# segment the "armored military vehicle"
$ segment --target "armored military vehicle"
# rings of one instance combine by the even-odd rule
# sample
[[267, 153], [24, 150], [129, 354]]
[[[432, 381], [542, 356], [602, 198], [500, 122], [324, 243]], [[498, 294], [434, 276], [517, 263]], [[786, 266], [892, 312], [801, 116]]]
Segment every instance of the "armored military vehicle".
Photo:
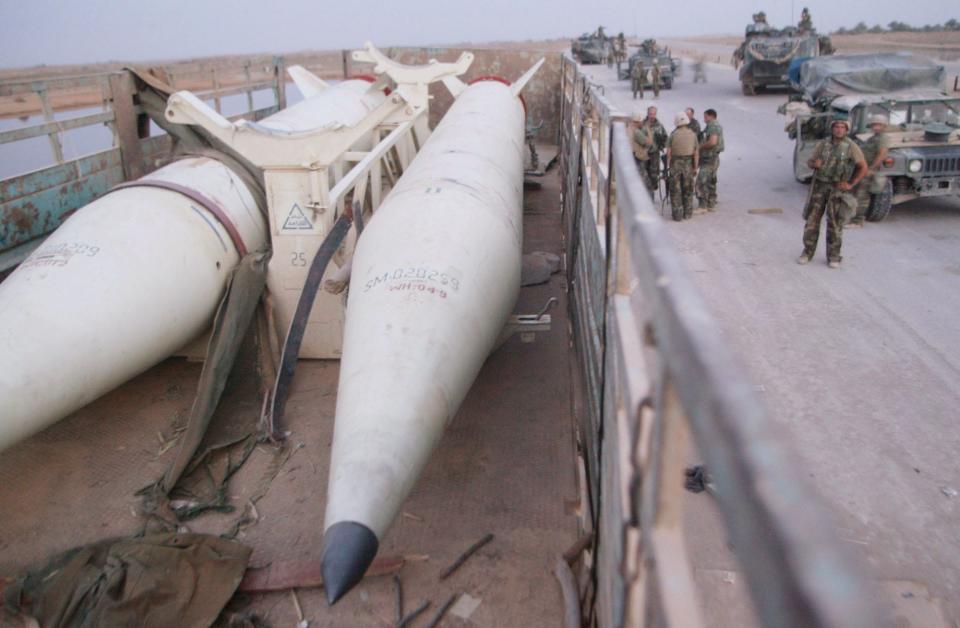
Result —
[[598, 64], [605, 63], [612, 57], [614, 49], [612, 39], [606, 36], [603, 31], [602, 26], [592, 33], [585, 33], [571, 42], [571, 51], [575, 59], [582, 64]]
[[739, 77], [744, 95], [752, 95], [769, 87], [789, 87], [787, 73], [789, 65], [793, 59], [812, 57], [831, 54], [833, 50], [829, 37], [817, 35], [815, 31], [800, 32], [796, 27], [789, 27], [779, 30], [771, 27], [765, 22], [755, 22], [747, 26], [744, 40], [734, 54], [735, 63], [739, 68]]
[[960, 195], [960, 98], [949, 96], [941, 90], [945, 68], [924, 57], [907, 53], [881, 54], [833, 56], [807, 60], [799, 65], [799, 71], [794, 73], [794, 88], [799, 94], [780, 109], [790, 117], [786, 130], [795, 143], [793, 167], [796, 179], [807, 183], [813, 174], [806, 164], [817, 142], [829, 136], [831, 120], [841, 117], [850, 120], [852, 137], [861, 142], [869, 138], [868, 118], [878, 113], [888, 119], [887, 133], [891, 139], [889, 153], [877, 174], [883, 177], [882, 190], [870, 196], [865, 212], [867, 220], [880, 221], [889, 213], [891, 206], [920, 197]]
[[643, 42], [637, 52], [630, 56], [626, 67], [620, 69], [619, 80], [630, 80], [634, 65], [638, 62], [642, 62], [646, 71], [645, 88], [652, 87], [652, 75], [651, 70], [656, 63], [660, 69], [660, 84], [663, 89], [671, 89], [676, 75], [680, 60], [670, 56], [669, 49], [657, 46], [655, 40], [649, 39]]

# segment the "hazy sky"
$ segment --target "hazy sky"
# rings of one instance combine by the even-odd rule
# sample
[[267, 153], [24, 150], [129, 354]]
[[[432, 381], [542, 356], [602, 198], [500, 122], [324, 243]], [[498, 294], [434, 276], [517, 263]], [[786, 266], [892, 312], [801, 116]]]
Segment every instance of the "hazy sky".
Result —
[[470, 2], [450, 0], [407, 0], [402, 3], [362, 0], [233, 0], [0, 0], [0, 67], [121, 60], [166, 59], [219, 54], [273, 52], [356, 47], [369, 39], [381, 46], [437, 44], [468, 41], [479, 42], [567, 37], [604, 25], [608, 32], [659, 36], [740, 33], [754, 11], [765, 10], [772, 25], [780, 26], [796, 19], [803, 5], [810, 7], [816, 26], [823, 31], [863, 20], [870, 24], [899, 20], [912, 24], [939, 23], [960, 15], [960, 4], [955, 0], [793, 0], [688, 0], [684, 2], [607, 0], [477, 0]]

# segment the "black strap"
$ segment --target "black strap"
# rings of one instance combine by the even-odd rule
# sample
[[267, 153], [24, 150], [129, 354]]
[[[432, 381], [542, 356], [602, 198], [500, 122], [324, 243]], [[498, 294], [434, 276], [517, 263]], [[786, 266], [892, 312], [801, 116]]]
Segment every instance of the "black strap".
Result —
[[330, 261], [350, 229], [354, 213], [348, 209], [339, 217], [319, 248], [311, 263], [297, 306], [286, 335], [276, 380], [271, 396], [267, 401], [261, 418], [265, 433], [275, 440], [283, 440], [283, 434], [279, 429], [296, 366], [304, 334], [311, 310], [323, 276]]

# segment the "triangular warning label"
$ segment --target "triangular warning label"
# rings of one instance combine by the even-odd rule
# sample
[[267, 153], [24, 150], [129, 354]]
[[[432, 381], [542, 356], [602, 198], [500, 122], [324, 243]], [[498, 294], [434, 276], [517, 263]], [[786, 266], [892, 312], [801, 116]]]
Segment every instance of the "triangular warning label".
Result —
[[294, 203], [290, 211], [283, 224], [282, 229], [287, 230], [310, 230], [313, 228], [312, 224], [301, 209], [297, 203]]

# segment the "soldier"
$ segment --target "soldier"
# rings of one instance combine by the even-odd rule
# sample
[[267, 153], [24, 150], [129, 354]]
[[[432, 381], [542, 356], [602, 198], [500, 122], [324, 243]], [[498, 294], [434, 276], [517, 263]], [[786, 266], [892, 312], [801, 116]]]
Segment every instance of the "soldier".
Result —
[[807, 7], [804, 7], [801, 14], [801, 18], [798, 24], [798, 28], [801, 33], [803, 33], [814, 30], [813, 29], [812, 19], [809, 11]]
[[639, 113], [634, 116], [631, 126], [632, 133], [631, 136], [634, 156], [640, 177], [649, 192], [653, 197], [654, 186], [650, 180], [648, 163], [650, 158], [650, 152], [654, 145], [653, 136], [648, 127], [644, 126], [643, 121], [643, 117]]
[[700, 148], [699, 171], [696, 183], [696, 190], [699, 206], [710, 211], [715, 211], [717, 199], [717, 173], [719, 166], [719, 155], [724, 149], [723, 131], [717, 120], [717, 112], [713, 109], [707, 109], [704, 114], [705, 128], [703, 132]]
[[851, 222], [863, 225], [864, 215], [869, 205], [871, 194], [878, 194], [882, 193], [886, 184], [886, 177], [878, 172], [888, 155], [890, 146], [890, 139], [886, 131], [888, 123], [887, 117], [881, 114], [870, 115], [868, 122], [869, 126], [873, 134], [862, 144], [862, 151], [868, 167], [868, 171], [866, 176], [857, 188], [856, 192], [858, 203], [858, 214]]
[[695, 110], [691, 107], [689, 107], [684, 110], [687, 115], [689, 122], [689, 128], [694, 132], [697, 137], [698, 141], [702, 141], [701, 134], [701, 128], [699, 122], [695, 117]]
[[641, 100], [644, 96], [643, 85], [646, 78], [646, 72], [642, 61], [638, 58], [631, 71], [631, 77], [633, 96], [634, 100], [638, 98], [638, 93]]
[[644, 126], [653, 138], [653, 146], [649, 153], [649, 158], [647, 163], [648, 169], [648, 175], [651, 185], [651, 189], [655, 189], [659, 187], [660, 175], [660, 154], [664, 149], [666, 145], [668, 137], [665, 129], [657, 118], [657, 108], [652, 106], [647, 109], [647, 116], [644, 122]]
[[660, 68], [658, 62], [654, 60], [651, 72], [651, 78], [652, 88], [654, 93], [654, 97], [657, 98], [659, 97], [660, 89], [660, 83], [661, 73]]
[[621, 63], [626, 60], [626, 47], [625, 36], [623, 32], [619, 32], [614, 43], [614, 56], [617, 68], [617, 78], [621, 76]]
[[669, 173], [670, 199], [673, 219], [677, 221], [691, 218], [693, 211], [694, 184], [699, 163], [698, 142], [696, 135], [689, 128], [689, 119], [685, 112], [679, 112], [675, 118], [675, 130], [671, 133], [667, 148], [667, 165]]
[[694, 73], [693, 82], [695, 83], [700, 82], [707, 83], [707, 79], [705, 71], [705, 63], [702, 55], [695, 60], [693, 67]]
[[839, 268], [841, 260], [842, 231], [844, 222], [842, 214], [848, 202], [849, 193], [863, 178], [867, 171], [867, 164], [859, 147], [847, 137], [850, 128], [848, 120], [837, 118], [831, 124], [831, 138], [820, 140], [807, 164], [815, 171], [804, 213], [805, 223], [803, 238], [804, 250], [797, 260], [798, 264], [806, 264], [813, 258], [817, 245], [821, 221], [825, 212], [827, 216], [826, 236], [828, 264], [830, 268]]

